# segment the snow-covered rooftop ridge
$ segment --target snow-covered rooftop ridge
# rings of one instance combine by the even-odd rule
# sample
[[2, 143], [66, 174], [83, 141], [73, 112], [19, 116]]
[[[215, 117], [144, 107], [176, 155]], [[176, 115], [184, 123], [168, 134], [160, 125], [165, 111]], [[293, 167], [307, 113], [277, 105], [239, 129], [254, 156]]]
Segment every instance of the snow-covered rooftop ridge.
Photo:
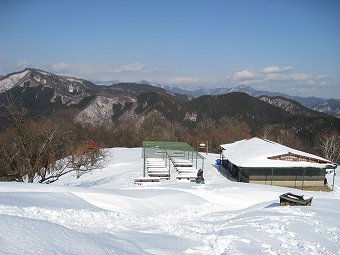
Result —
[[[318, 156], [294, 149], [280, 144], [275, 142], [254, 137], [254, 138], [239, 141], [229, 144], [224, 144], [220, 146], [224, 149], [223, 154], [224, 157], [234, 164], [240, 167], [310, 167], [323, 168], [327, 165], [336, 165], [328, 160]], [[304, 158], [311, 158], [316, 162], [298, 161], [292, 161], [276, 159], [270, 159], [270, 157], [278, 158], [275, 156], [280, 156], [283, 155], [296, 155], [300, 156]]]

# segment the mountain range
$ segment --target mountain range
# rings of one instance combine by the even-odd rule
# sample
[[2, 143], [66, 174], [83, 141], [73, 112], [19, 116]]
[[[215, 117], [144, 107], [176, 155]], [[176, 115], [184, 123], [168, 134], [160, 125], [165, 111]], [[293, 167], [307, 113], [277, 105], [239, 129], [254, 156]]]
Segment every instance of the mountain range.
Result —
[[[142, 80], [136, 83], [141, 84], [146, 84], [163, 88], [169, 92], [179, 94], [187, 95], [190, 97], [199, 97], [205, 95], [220, 95], [229, 93], [234, 92], [242, 92], [254, 97], [268, 96], [275, 97], [279, 97], [293, 100], [301, 104], [306, 107], [316, 111], [322, 112], [340, 118], [340, 99], [328, 99], [316, 97], [310, 97], [292, 96], [284, 93], [261, 90], [258, 90], [246, 85], [241, 85], [236, 87], [228, 88], [217, 88], [199, 87], [175, 86], [163, 85]], [[102, 85], [111, 85], [121, 83], [115, 79], [111, 81], [94, 81], [95, 84]]]
[[269, 96], [275, 97], [279, 97], [293, 100], [301, 104], [306, 107], [316, 111], [323, 112], [336, 117], [340, 118], [340, 99], [327, 99], [315, 97], [307, 97], [293, 96], [278, 92], [274, 92], [261, 90], [257, 90], [251, 87], [242, 85], [236, 87], [230, 88], [209, 88], [199, 87], [188, 89], [184, 87], [168, 86], [161, 86], [166, 90], [171, 92], [181, 94], [185, 94], [190, 96], [197, 97], [204, 95], [219, 95], [234, 92], [242, 92], [254, 97]]
[[[30, 68], [22, 71], [5, 75], [0, 80], [0, 109], [9, 98], [19, 103], [33, 116], [47, 116], [57, 111], [65, 109], [75, 109], [75, 120], [83, 124], [102, 125], [126, 118], [134, 118], [138, 121], [142, 121], [144, 116], [152, 111], [161, 112], [168, 120], [179, 122], [190, 127], [194, 126], [199, 122], [206, 119], [211, 119], [215, 121], [224, 117], [246, 122], [253, 129], [269, 125], [279, 125], [294, 129], [298, 132], [316, 130], [320, 130], [335, 128], [340, 130], [340, 120], [325, 113], [316, 111], [280, 94], [258, 91], [249, 87], [242, 86], [231, 89], [221, 89], [205, 90], [206, 95], [197, 96], [198, 90], [182, 94], [184, 90], [177, 88], [163, 87], [151, 85], [146, 82], [136, 83], [118, 83], [111, 85], [97, 85], [92, 82], [78, 78], [61, 76], [45, 71]], [[319, 98], [313, 101], [320, 101], [320, 110], [327, 110], [328, 105]], [[332, 109], [338, 107], [339, 114], [339, 100], [330, 100]], [[0, 124], [2, 129], [7, 125], [3, 117]], [[315, 98], [306, 98], [305, 103], [310, 102]]]

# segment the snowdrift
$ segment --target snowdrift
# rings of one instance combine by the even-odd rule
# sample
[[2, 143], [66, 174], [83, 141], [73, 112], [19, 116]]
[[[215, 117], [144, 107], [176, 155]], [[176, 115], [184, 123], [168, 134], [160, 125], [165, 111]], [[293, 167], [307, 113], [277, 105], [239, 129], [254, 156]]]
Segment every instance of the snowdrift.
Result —
[[[0, 183], [0, 254], [163, 254], [340, 254], [340, 194], [338, 177], [335, 191], [327, 193], [296, 190], [279, 187], [239, 183], [228, 180], [215, 164], [218, 155], [210, 154], [206, 156], [204, 176], [207, 184], [201, 185], [185, 181], [163, 180], [159, 183], [134, 184], [134, 179], [142, 175], [142, 166], [141, 149], [115, 148], [106, 150], [101, 168], [85, 174], [78, 179], [72, 174], [65, 175], [53, 184]], [[314, 197], [312, 207], [279, 207], [279, 195], [287, 192], [303, 194], [307, 197]]]

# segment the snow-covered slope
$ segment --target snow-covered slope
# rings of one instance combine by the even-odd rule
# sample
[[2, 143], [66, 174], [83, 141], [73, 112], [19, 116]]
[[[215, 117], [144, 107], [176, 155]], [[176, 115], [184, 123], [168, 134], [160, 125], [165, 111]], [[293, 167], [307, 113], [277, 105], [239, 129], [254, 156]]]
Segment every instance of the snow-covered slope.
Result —
[[113, 97], [109, 97], [97, 96], [87, 107], [77, 114], [75, 120], [83, 124], [90, 124], [96, 126], [113, 123], [111, 121], [117, 119], [125, 115], [129, 115], [130, 117], [134, 115], [133, 110], [135, 109], [130, 109], [136, 101], [134, 98], [126, 96]]
[[[72, 174], [63, 177], [53, 184], [0, 183], [0, 245], [2, 254], [165, 254], [325, 254], [340, 254], [340, 223], [338, 219], [340, 210], [340, 189], [328, 193], [322, 192], [300, 191], [286, 188], [238, 183], [224, 177], [225, 173], [215, 165], [216, 154], [210, 154], [206, 156], [204, 175], [207, 183], [203, 185], [182, 181], [176, 181], [174, 177], [169, 181], [163, 180], [159, 183], [135, 185], [133, 179], [142, 175], [143, 161], [141, 157], [141, 149], [116, 148], [106, 150], [101, 169], [83, 175], [78, 179]], [[278, 207], [279, 195], [288, 191], [303, 194], [307, 197], [314, 196], [311, 207]], [[177, 175], [172, 168], [172, 175]]]
[[[8, 74], [4, 78], [0, 80], [0, 93], [7, 91], [13, 88], [21, 88], [20, 94], [25, 92], [27, 88], [33, 89], [39, 87], [44, 88], [48, 88], [53, 90], [53, 95], [50, 101], [55, 102], [57, 98], [60, 98], [63, 103], [67, 105], [77, 104], [84, 98], [89, 96], [93, 93], [97, 86], [85, 80], [71, 77], [61, 76], [50, 73], [37, 69], [27, 68], [21, 72]], [[14, 93], [12, 90], [10, 93]]]
[[317, 111], [323, 112], [334, 116], [338, 118], [340, 118], [340, 100], [332, 99], [328, 99], [321, 103], [313, 105], [311, 108]]
[[0, 93], [2, 93], [10, 89], [14, 86], [18, 84], [30, 71], [26, 69], [26, 70], [23, 71], [18, 73], [14, 73], [10, 75], [8, 75], [4, 77], [0, 80]]
[[321, 115], [317, 112], [315, 112], [294, 101], [293, 100], [282, 97], [261, 96], [260, 96], [259, 99], [270, 104], [280, 108], [292, 114], [297, 115], [301, 115], [309, 117], [314, 116], [316, 116]]

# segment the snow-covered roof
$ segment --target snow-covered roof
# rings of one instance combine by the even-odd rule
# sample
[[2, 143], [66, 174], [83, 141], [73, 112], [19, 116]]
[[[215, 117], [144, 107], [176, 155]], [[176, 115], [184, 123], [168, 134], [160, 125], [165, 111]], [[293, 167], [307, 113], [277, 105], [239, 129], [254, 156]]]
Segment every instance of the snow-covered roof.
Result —
[[325, 168], [328, 164], [336, 168], [336, 164], [328, 160], [318, 156], [297, 150], [291, 148], [271, 141], [258, 138], [256, 137], [251, 139], [238, 141], [230, 144], [224, 144], [220, 146], [223, 148], [223, 157], [239, 167], [304, 167]]

